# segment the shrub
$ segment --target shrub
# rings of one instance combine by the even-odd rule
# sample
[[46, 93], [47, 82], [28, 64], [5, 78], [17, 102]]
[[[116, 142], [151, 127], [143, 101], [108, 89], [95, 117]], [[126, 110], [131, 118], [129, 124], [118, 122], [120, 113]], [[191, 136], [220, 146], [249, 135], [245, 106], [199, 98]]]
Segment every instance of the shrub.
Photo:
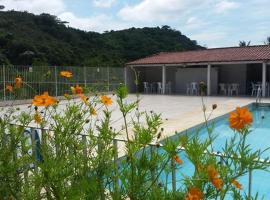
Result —
[[[230, 196], [234, 199], [253, 199], [247, 194], [240, 193], [242, 188], [239, 178], [255, 169], [266, 170], [269, 161], [255, 162], [261, 157], [262, 151], [253, 151], [246, 142], [252, 121], [252, 115], [247, 109], [239, 108], [234, 112], [230, 114], [230, 125], [235, 131], [235, 137], [227, 141], [222, 154], [214, 154], [212, 144], [215, 139], [212, 125], [206, 119], [205, 123], [208, 133], [208, 138], [202, 142], [197, 136], [183, 136], [173, 140], [169, 138], [160, 141], [163, 133], [161, 115], [153, 112], [145, 112], [140, 110], [139, 97], [133, 102], [127, 102], [127, 88], [121, 84], [116, 91], [115, 97], [104, 95], [90, 95], [83, 92], [87, 89], [77, 86], [72, 88], [74, 95], [78, 95], [79, 100], [72, 99], [66, 94], [66, 104], [61, 104], [47, 93], [35, 96], [32, 104], [27, 111], [22, 111], [11, 108], [2, 110], [0, 122], [0, 199], [130, 199], [134, 200], [141, 199], [224, 199]], [[185, 164], [182, 157], [184, 151], [187, 158], [193, 165], [194, 171], [191, 176], [182, 176], [181, 180], [176, 180], [176, 173], [185, 173], [180, 169]], [[122, 116], [123, 127], [119, 130], [115, 129], [112, 115], [119, 110]], [[115, 98], [117, 106], [116, 110], [111, 107]], [[212, 112], [218, 105], [213, 105]], [[116, 139], [125, 136], [124, 140]], [[181, 181], [180, 187], [176, 182]]]

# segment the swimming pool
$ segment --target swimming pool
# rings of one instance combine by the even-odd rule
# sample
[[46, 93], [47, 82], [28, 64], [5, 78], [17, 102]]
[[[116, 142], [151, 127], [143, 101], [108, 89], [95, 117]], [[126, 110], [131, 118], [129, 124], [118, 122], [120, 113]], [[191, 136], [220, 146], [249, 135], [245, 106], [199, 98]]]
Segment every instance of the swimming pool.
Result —
[[[252, 104], [248, 106], [253, 115], [253, 123], [251, 128], [252, 132], [248, 137], [247, 142], [253, 150], [263, 150], [270, 147], [270, 104], [262, 104], [260, 105]], [[228, 114], [217, 118], [210, 121], [210, 123], [214, 123], [214, 130], [213, 134], [216, 138], [213, 144], [213, 148], [215, 152], [222, 152], [222, 149], [225, 145], [225, 141], [231, 138], [234, 134], [233, 130], [229, 127], [228, 120]], [[251, 188], [251, 195], [254, 196], [258, 191], [259, 195], [259, 199], [263, 197], [266, 199], [270, 199], [270, 172], [256, 170], [252, 171]], [[191, 176], [194, 171], [194, 167], [185, 156], [185, 154], [182, 150], [179, 154], [184, 163], [181, 168], [177, 170], [176, 174], [177, 184], [177, 188], [181, 188], [181, 180], [183, 180], [183, 175]], [[204, 140], [208, 137], [207, 130], [200, 125], [199, 125], [179, 134], [172, 137], [181, 137], [182, 134], [192, 135], [194, 132], [198, 132], [199, 139]], [[239, 179], [239, 181], [243, 187], [242, 193], [248, 193], [249, 181], [249, 176], [245, 175]], [[268, 151], [262, 156], [266, 158], [270, 156], [270, 151]], [[164, 174], [161, 178], [164, 181], [166, 178]], [[171, 183], [167, 186], [171, 189]], [[226, 198], [231, 200], [231, 197]], [[267, 169], [270, 170], [270, 167]]]

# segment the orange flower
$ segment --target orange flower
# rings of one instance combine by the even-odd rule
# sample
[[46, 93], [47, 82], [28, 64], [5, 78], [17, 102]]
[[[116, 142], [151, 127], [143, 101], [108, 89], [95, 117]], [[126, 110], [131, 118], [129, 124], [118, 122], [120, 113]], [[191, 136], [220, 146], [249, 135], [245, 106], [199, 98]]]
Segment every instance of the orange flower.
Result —
[[61, 71], [60, 74], [60, 76], [68, 78], [72, 77], [74, 75], [69, 71]]
[[101, 101], [105, 106], [109, 106], [112, 105], [112, 99], [109, 97], [104, 95], [102, 96], [101, 97]]
[[195, 187], [191, 188], [188, 190], [188, 193], [185, 199], [186, 200], [202, 200], [204, 195], [203, 194], [201, 190]]
[[34, 121], [38, 124], [40, 124], [42, 122], [42, 118], [39, 112], [36, 112], [34, 115]]
[[174, 158], [175, 162], [179, 164], [180, 165], [184, 164], [183, 163], [183, 162], [177, 154], [175, 157], [174, 155]]
[[79, 96], [84, 103], [88, 105], [89, 104], [88, 100], [90, 99], [83, 94], [79, 94]]
[[49, 96], [48, 92], [45, 92], [41, 95], [36, 95], [32, 101], [33, 105], [38, 106], [43, 106], [47, 107], [51, 105], [53, 105], [57, 103], [57, 101], [54, 97], [50, 96]]
[[230, 113], [229, 118], [230, 127], [233, 129], [239, 130], [243, 129], [246, 125], [250, 125], [252, 122], [253, 121], [252, 114], [247, 108], [243, 108], [237, 107], [235, 112]]
[[11, 85], [7, 85], [6, 88], [7, 91], [12, 92], [13, 92], [13, 87]]
[[76, 87], [71, 87], [71, 90], [73, 94], [82, 94], [83, 92], [82, 86], [81, 88], [79, 85], [74, 86]]
[[231, 182], [233, 186], [234, 186], [238, 189], [241, 190], [242, 189], [242, 185], [236, 180], [234, 180]]
[[223, 183], [222, 179], [219, 178], [219, 174], [218, 172], [213, 165], [209, 165], [207, 168], [208, 175], [210, 180], [214, 187], [219, 190], [222, 189], [223, 185]]
[[211, 179], [217, 178], [219, 175], [219, 174], [213, 165], [209, 165], [207, 168], [208, 175], [210, 178]]
[[213, 178], [215, 179], [211, 179], [211, 181], [213, 185], [216, 189], [221, 190], [223, 186], [223, 182], [222, 179], [218, 178]]
[[18, 75], [15, 79], [15, 88], [19, 88], [17, 89], [21, 88], [22, 84], [22, 78], [19, 76]]

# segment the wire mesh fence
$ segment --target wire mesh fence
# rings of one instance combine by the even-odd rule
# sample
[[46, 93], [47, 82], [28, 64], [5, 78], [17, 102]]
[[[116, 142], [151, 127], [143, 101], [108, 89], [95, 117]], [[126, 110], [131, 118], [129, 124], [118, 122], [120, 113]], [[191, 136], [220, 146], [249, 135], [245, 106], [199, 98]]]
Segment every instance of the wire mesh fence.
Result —
[[[35, 95], [39, 94], [45, 91], [48, 91], [50, 95], [57, 96], [61, 96], [65, 93], [70, 92], [70, 87], [77, 84], [84, 87], [89, 88], [93, 91], [98, 92], [112, 91], [116, 88], [118, 84], [124, 82], [124, 69], [121, 67], [101, 66], [97, 67], [89, 67], [59, 66], [6, 66], [2, 65], [0, 72], [0, 100], [27, 99], [31, 99]], [[22, 77], [23, 81], [23, 87], [15, 93], [7, 92], [7, 85], [14, 85], [14, 79], [18, 76]], [[69, 78], [62, 77], [59, 75], [62, 70], [66, 70], [72, 72], [73, 76]]]
[[[185, 165], [180, 168], [176, 166], [175, 159], [170, 157], [170, 162], [166, 163], [171, 170], [165, 168], [161, 169], [163, 171], [156, 171], [156, 169], [152, 169], [153, 177], [159, 177], [153, 181], [165, 186], [169, 190], [174, 192], [184, 184], [184, 180], [185, 176], [191, 176], [194, 169], [191, 164], [189, 160], [185, 160]], [[39, 162], [42, 157], [40, 145], [46, 143], [51, 146], [57, 147], [56, 142], [52, 136], [50, 140], [48, 140], [48, 135], [54, 135], [54, 130], [44, 129], [33, 127], [25, 126], [24, 133], [26, 137], [30, 137], [30, 140], [28, 140], [30, 148], [29, 149], [31, 155]], [[269, 177], [268, 172], [270, 164], [268, 161], [256, 159], [255, 158], [254, 162], [264, 162], [268, 167], [268, 171], [261, 171], [259, 175], [258, 170], [249, 170], [248, 173], [239, 178], [239, 179], [243, 185], [243, 189], [240, 194], [246, 194], [249, 200], [256, 192], [255, 188], [259, 188], [255, 186], [260, 184], [261, 177]], [[123, 168], [121, 160], [125, 159], [126, 155], [124, 150], [125, 146], [128, 141], [124, 139], [120, 139], [114, 138], [111, 142], [112, 148], [114, 148], [114, 161], [117, 166], [117, 174], [120, 174]], [[149, 143], [147, 149], [143, 150], [147, 153], [149, 157], [153, 157], [155, 153], [162, 154], [162, 143], [157, 144], [153, 143]], [[89, 152], [88, 145], [92, 142], [88, 135], [84, 133], [78, 135], [78, 140], [84, 144], [83, 149], [84, 156], [88, 158], [90, 150]], [[228, 160], [233, 159], [239, 159], [239, 158], [224, 154], [215, 152], [206, 152], [203, 154], [210, 154], [216, 157], [220, 160], [219, 164], [221, 165], [225, 164]], [[184, 147], [178, 147], [180, 157], [185, 159], [185, 151], [186, 151]], [[117, 175], [114, 184], [119, 188], [121, 187], [121, 183], [119, 178]], [[226, 195], [226, 199], [230, 199], [230, 195]], [[265, 192], [262, 188], [258, 191]], [[20, 152], [23, 151], [20, 149], [16, 149]], [[19, 126], [15, 124], [11, 124], [9, 125]], [[98, 139], [100, 136], [94, 136]], [[57, 148], [54, 153], [57, 154]], [[96, 149], [100, 148], [97, 145]], [[253, 188], [255, 191], [253, 193]]]

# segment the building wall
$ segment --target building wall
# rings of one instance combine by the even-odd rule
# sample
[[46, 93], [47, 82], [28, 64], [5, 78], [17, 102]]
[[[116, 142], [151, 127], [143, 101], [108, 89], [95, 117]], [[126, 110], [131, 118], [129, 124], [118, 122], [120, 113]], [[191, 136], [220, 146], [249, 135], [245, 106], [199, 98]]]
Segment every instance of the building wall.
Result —
[[144, 81], [147, 82], [162, 82], [162, 67], [143, 67], [145, 68], [140, 68], [140, 73], [141, 77], [140, 79], [143, 83]]
[[166, 70], [166, 80], [167, 84], [169, 82], [171, 82], [172, 86], [172, 93], [175, 93], [176, 85], [176, 77], [175, 75], [177, 71], [177, 67], [167, 67]]
[[218, 82], [221, 83], [227, 83], [225, 84], [232, 83], [238, 83], [240, 88], [239, 95], [245, 95], [247, 86], [246, 84], [247, 80], [247, 65], [243, 64], [238, 64], [236, 65], [219, 65], [219, 75]]
[[[176, 85], [175, 92], [178, 93], [182, 94], [186, 94], [186, 85], [187, 83], [204, 81], [206, 84], [207, 82], [207, 68], [178, 68], [176, 74], [175, 72]], [[218, 74], [218, 72], [216, 68], [212, 67], [211, 70], [211, 94], [213, 95], [217, 94]]]

